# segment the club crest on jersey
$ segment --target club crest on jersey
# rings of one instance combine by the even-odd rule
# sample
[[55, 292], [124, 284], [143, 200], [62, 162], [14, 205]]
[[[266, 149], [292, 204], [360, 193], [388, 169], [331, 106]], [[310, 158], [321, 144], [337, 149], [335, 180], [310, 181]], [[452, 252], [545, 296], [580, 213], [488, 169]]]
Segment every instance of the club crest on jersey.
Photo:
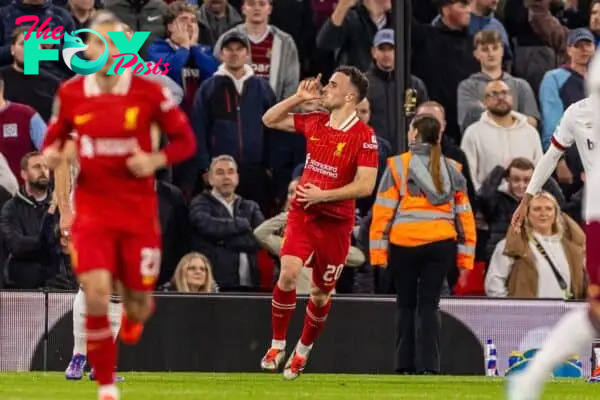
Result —
[[335, 156], [339, 157], [341, 156], [344, 149], [346, 145], [346, 143], [342, 143], [337, 143], [336, 147], [336, 151], [334, 153]]
[[18, 127], [16, 123], [12, 123], [8, 124], [3, 124], [3, 137], [6, 138], [14, 138], [18, 137]]

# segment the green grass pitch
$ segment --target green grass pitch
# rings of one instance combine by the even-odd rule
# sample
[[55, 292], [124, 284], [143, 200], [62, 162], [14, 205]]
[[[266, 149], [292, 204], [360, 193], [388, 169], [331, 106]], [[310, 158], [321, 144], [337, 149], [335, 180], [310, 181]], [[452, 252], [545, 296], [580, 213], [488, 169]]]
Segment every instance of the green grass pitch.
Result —
[[[249, 374], [162, 373], [125, 373], [126, 382], [119, 384], [123, 400], [189, 400], [193, 399], [210, 400], [346, 400], [427, 399], [446, 400], [451, 399], [504, 400], [504, 380], [500, 378], [470, 377], [412, 377], [381, 375], [330, 375], [306, 373], [294, 382], [283, 381], [281, 375]], [[0, 373], [0, 400], [75, 400], [96, 399], [95, 385], [86, 378], [77, 382], [66, 381], [61, 373]], [[543, 400], [590, 400], [600, 398], [600, 384], [592, 384], [579, 380], [559, 380], [548, 384]]]

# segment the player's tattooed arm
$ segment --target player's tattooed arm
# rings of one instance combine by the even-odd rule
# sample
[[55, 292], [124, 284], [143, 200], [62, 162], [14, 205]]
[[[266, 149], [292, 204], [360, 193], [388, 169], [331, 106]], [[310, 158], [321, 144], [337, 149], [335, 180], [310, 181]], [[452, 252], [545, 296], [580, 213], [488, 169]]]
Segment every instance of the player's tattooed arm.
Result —
[[74, 141], [70, 140], [65, 143], [62, 153], [62, 157], [60, 162], [54, 171], [54, 182], [55, 180], [54, 194], [56, 198], [57, 205], [60, 212], [60, 220], [59, 224], [61, 231], [66, 236], [71, 227], [73, 214], [70, 200], [71, 186], [71, 164], [74, 159], [76, 151], [76, 145]]
[[291, 132], [295, 132], [294, 120], [292, 111], [302, 104], [311, 101], [321, 98], [321, 73], [316, 78], [303, 80], [299, 85], [296, 94], [276, 104], [264, 113], [262, 119], [263, 123], [269, 128], [274, 129]]

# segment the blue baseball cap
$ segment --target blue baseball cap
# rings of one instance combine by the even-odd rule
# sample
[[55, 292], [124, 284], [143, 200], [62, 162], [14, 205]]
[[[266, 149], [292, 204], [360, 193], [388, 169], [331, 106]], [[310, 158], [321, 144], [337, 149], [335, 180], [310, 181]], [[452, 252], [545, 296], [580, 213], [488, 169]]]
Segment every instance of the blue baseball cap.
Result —
[[392, 45], [393, 46], [395, 45], [394, 34], [394, 30], [390, 29], [380, 29], [376, 34], [373, 41], [373, 45], [374, 47], [378, 47], [384, 44]]
[[578, 42], [584, 40], [594, 43], [595, 39], [593, 35], [589, 29], [585, 28], [578, 28], [570, 31], [569, 38], [568, 36], [567, 46], [574, 46]]

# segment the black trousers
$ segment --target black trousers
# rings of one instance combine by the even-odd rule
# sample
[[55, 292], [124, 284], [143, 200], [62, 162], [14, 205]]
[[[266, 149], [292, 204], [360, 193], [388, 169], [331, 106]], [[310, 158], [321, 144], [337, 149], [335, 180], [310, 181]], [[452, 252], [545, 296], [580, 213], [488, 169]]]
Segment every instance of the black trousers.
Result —
[[391, 271], [397, 295], [396, 369], [399, 373], [440, 373], [440, 351], [439, 346], [440, 340], [441, 316], [439, 311], [440, 293], [448, 272], [451, 268], [455, 268], [456, 262], [457, 246], [455, 240], [447, 240], [414, 247], [390, 246], [388, 267]]

